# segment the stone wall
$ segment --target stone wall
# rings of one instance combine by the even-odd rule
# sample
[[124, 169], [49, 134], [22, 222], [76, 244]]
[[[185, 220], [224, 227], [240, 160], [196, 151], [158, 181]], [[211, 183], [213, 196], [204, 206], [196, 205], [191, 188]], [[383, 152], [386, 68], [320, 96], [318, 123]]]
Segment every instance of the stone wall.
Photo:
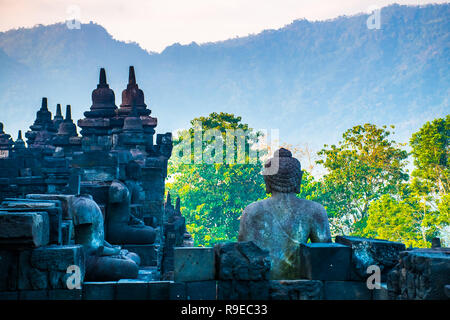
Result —
[[78, 266], [80, 273], [80, 282], [84, 280], [85, 260], [82, 246], [73, 244], [71, 226], [67, 217], [67, 213], [63, 215], [63, 207], [59, 200], [10, 199], [3, 202], [0, 207], [0, 299], [25, 300], [37, 299], [41, 300], [52, 299], [81, 299], [82, 295], [81, 288], [69, 290], [67, 282], [72, 273], [68, 271], [70, 266]]
[[[1, 259], [0, 299], [53, 299], [120, 300], [315, 300], [376, 300], [399, 299], [446, 299], [445, 286], [449, 281], [449, 250], [444, 248], [401, 251], [399, 263], [390, 271], [388, 283], [381, 283], [378, 289], [369, 289], [365, 279], [371, 274], [366, 274], [363, 279], [357, 280], [351, 279], [351, 272], [361, 262], [352, 260], [355, 253], [350, 246], [331, 244], [306, 244], [299, 247], [299, 254], [303, 257], [309, 271], [299, 280], [269, 279], [270, 261], [268, 253], [250, 242], [220, 244], [213, 248], [195, 247], [175, 247], [173, 254], [174, 271], [172, 280], [160, 281], [156, 267], [147, 267], [140, 270], [138, 279], [124, 279], [119, 281], [99, 282], [83, 282], [81, 290], [71, 291], [62, 288], [67, 275], [62, 272], [67, 263], [75, 263], [78, 256], [77, 246], [43, 246], [36, 248], [31, 248], [0, 250]], [[376, 245], [377, 239], [370, 245]], [[385, 247], [390, 243], [384, 242]], [[381, 258], [375, 254], [374, 258]]]
[[388, 284], [389, 296], [391, 299], [410, 300], [440, 300], [450, 298], [445, 291], [445, 286], [450, 284], [450, 248], [436, 248], [434, 249], [419, 249], [402, 252], [398, 263], [388, 276]]

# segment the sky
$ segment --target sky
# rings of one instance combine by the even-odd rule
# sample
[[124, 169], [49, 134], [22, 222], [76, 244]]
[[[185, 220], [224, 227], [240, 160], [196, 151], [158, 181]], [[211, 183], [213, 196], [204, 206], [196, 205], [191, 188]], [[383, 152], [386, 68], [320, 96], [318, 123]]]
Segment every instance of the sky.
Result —
[[386, 0], [196, 0], [95, 0], [0, 0], [0, 31], [23, 27], [32, 27], [38, 24], [46, 25], [76, 19], [84, 23], [94, 22], [103, 25], [116, 40], [137, 42], [141, 47], [149, 51], [160, 52], [166, 47], [174, 43], [188, 44], [194, 41], [198, 43], [212, 42], [261, 32], [266, 29], [278, 29], [297, 19], [324, 20], [340, 16], [372, 11], [374, 7], [382, 7], [392, 3], [420, 5], [431, 3], [444, 3], [449, 1], [403, 0], [392, 1]]

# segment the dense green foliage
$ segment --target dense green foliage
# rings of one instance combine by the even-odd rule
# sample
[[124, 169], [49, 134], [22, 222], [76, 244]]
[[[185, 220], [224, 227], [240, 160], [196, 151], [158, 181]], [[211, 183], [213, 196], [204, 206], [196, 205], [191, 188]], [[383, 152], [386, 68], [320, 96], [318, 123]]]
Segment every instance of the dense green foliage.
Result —
[[360, 235], [385, 239], [403, 242], [408, 246], [419, 247], [430, 247], [432, 238], [437, 237], [441, 237], [444, 244], [448, 244], [448, 235], [444, 233], [449, 223], [448, 204], [447, 209], [443, 208], [438, 211], [431, 210], [428, 206], [424, 206], [419, 199], [414, 197], [398, 200], [389, 195], [383, 195], [379, 200], [375, 201], [370, 205], [367, 225]]
[[450, 169], [449, 165], [450, 157], [450, 114], [445, 117], [447, 118], [437, 119], [431, 122], [428, 122], [417, 132], [413, 134], [410, 143], [414, 160], [415, 169], [412, 174], [415, 179], [417, 184], [421, 184], [426, 193], [432, 193], [438, 196], [448, 194], [450, 190]]
[[420, 232], [427, 223], [426, 219], [421, 219], [420, 210], [416, 205], [405, 200], [396, 200], [392, 195], [382, 195], [380, 199], [371, 203], [368, 214], [367, 224], [362, 234], [363, 236], [399, 241], [403, 243], [407, 246], [422, 247], [427, 247], [426, 239], [422, 238]]
[[317, 200], [323, 204], [327, 210], [334, 229], [334, 233], [338, 232], [347, 234], [357, 232], [363, 229], [370, 203], [385, 194], [397, 194], [402, 183], [408, 179], [408, 175], [404, 171], [407, 152], [401, 149], [399, 144], [389, 139], [390, 132], [385, 127], [379, 128], [371, 124], [366, 124], [362, 126], [356, 126], [346, 131], [343, 135], [343, 139], [338, 146], [333, 145], [320, 151], [319, 155], [323, 158], [317, 162], [324, 165], [328, 172], [320, 181], [320, 194]]
[[[187, 220], [187, 230], [193, 234], [195, 245], [209, 245], [214, 242], [228, 239], [236, 241], [239, 228], [239, 218], [244, 207], [253, 202], [265, 196], [264, 180], [260, 174], [261, 168], [261, 162], [249, 163], [248, 147], [257, 142], [258, 134], [251, 131], [246, 124], [241, 123], [241, 118], [225, 113], [214, 113], [207, 117], [196, 118], [191, 122], [192, 126], [187, 132], [183, 132], [175, 142], [174, 152], [169, 167], [169, 174], [172, 181], [168, 183], [168, 188], [180, 196], [183, 214]], [[223, 152], [223, 160], [213, 164], [195, 163], [196, 159], [194, 144], [194, 129], [197, 121], [202, 124], [202, 131], [203, 138], [208, 129], [218, 129], [225, 143], [226, 139], [227, 129], [239, 129], [249, 132], [246, 142], [247, 149], [245, 151], [246, 163], [239, 163], [238, 159], [237, 138], [232, 143], [235, 153], [234, 164], [226, 160], [227, 152], [231, 151], [225, 144], [221, 145]], [[202, 155], [204, 160], [207, 153], [218, 153], [218, 150], [209, 150], [220, 137], [213, 139], [202, 138]], [[182, 154], [182, 145], [187, 142], [192, 153]]]
[[334, 234], [341, 233], [380, 238], [404, 242], [407, 246], [420, 247], [429, 247], [433, 237], [441, 237], [444, 243], [449, 242], [448, 227], [450, 222], [448, 193], [449, 181], [449, 164], [450, 116], [427, 123], [417, 132], [413, 134], [410, 143], [415, 167], [410, 180], [405, 170], [406, 160], [408, 155], [403, 146], [389, 139], [390, 133], [385, 127], [379, 128], [373, 125], [356, 126], [346, 131], [339, 145], [324, 149], [318, 153], [324, 158], [318, 161], [327, 168], [327, 173], [318, 183], [320, 192], [317, 200], [326, 206]]

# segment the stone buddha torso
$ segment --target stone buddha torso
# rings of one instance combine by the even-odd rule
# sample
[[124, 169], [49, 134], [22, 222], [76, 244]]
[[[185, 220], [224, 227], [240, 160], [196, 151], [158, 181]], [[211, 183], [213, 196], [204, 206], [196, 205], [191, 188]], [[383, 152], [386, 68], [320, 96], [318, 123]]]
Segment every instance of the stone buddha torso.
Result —
[[107, 216], [108, 224], [124, 223], [127, 224], [130, 219], [130, 209], [131, 197], [130, 192], [126, 186], [126, 185], [119, 181], [113, 181], [110, 187], [109, 194], [109, 203], [111, 204], [108, 208], [108, 214]]
[[241, 218], [239, 237], [239, 241], [252, 241], [262, 248], [269, 249], [272, 262], [271, 279], [297, 279], [300, 275], [299, 264], [300, 264], [298, 251], [300, 243], [306, 243], [309, 239], [313, 242], [329, 242], [331, 238], [328, 226], [326, 211], [320, 204], [307, 200], [297, 198], [294, 193], [278, 193], [267, 199], [256, 202], [246, 207]]
[[133, 204], [141, 204], [144, 197], [143, 194], [143, 189], [139, 183], [135, 181], [131, 180], [130, 180], [125, 183], [130, 193], [130, 203]]
[[130, 204], [131, 206], [131, 194], [127, 186], [123, 182], [116, 180], [111, 183], [109, 190], [109, 194], [106, 221], [106, 237], [109, 242], [115, 244], [153, 244], [156, 238], [156, 233], [153, 228], [144, 224], [141, 220], [136, 218], [131, 215]]
[[[87, 246], [89, 251], [95, 251], [104, 246], [104, 228], [103, 217], [100, 209], [90, 196], [85, 196], [81, 195], [74, 198], [73, 203], [73, 207], [77, 209], [73, 213], [73, 221], [77, 232], [75, 232], [75, 242]], [[79, 226], [86, 226], [82, 228]]]
[[116, 281], [120, 279], [132, 279], [137, 277], [140, 259], [138, 255], [131, 253], [116, 246], [112, 246], [105, 241], [103, 217], [100, 209], [90, 195], [79, 195], [74, 197], [71, 204], [73, 220], [75, 228], [75, 243], [83, 245], [86, 256], [86, 280], [93, 281]]

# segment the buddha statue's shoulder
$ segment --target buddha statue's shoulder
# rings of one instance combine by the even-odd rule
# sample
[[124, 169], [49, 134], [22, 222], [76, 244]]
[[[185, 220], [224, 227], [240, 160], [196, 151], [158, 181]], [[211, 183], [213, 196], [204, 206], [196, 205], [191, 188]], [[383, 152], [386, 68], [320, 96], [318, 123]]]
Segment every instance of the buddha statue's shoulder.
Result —
[[250, 204], [244, 209], [242, 214], [240, 218], [240, 228], [238, 237], [239, 241], [247, 241], [254, 240], [259, 237], [259, 232], [263, 227], [266, 220], [269, 216], [267, 213], [267, 199], [263, 199]]
[[311, 217], [315, 220], [321, 220], [328, 219], [326, 209], [320, 203], [313, 201], [305, 199], [297, 198], [296, 202], [298, 203], [298, 207], [297, 205], [298, 210], [305, 214], [306, 214]]
[[268, 210], [271, 205], [270, 202], [270, 198], [267, 199], [259, 200], [248, 205], [244, 210], [244, 214], [250, 215], [254, 215], [259, 213], [263, 213]]
[[109, 190], [109, 202], [111, 203], [115, 203], [123, 201], [129, 194], [129, 191], [127, 186], [123, 183], [119, 181], [116, 180], [111, 183]]
[[322, 211], [326, 209], [319, 203], [314, 201], [301, 198], [296, 198], [295, 200], [298, 204], [298, 206], [305, 208], [312, 211]]
[[256, 223], [259, 222], [265, 221], [269, 217], [268, 212], [270, 212], [268, 203], [267, 199], [263, 199], [265, 200], [260, 200], [250, 204], [243, 210], [242, 215], [240, 219], [243, 224], [247, 225], [247, 224], [251, 225]]
[[320, 212], [318, 213], [325, 211], [325, 208], [319, 203], [314, 201], [301, 198], [296, 198], [295, 200], [297, 204], [297, 208], [298, 207], [304, 210], [307, 210], [312, 213], [313, 212]]

